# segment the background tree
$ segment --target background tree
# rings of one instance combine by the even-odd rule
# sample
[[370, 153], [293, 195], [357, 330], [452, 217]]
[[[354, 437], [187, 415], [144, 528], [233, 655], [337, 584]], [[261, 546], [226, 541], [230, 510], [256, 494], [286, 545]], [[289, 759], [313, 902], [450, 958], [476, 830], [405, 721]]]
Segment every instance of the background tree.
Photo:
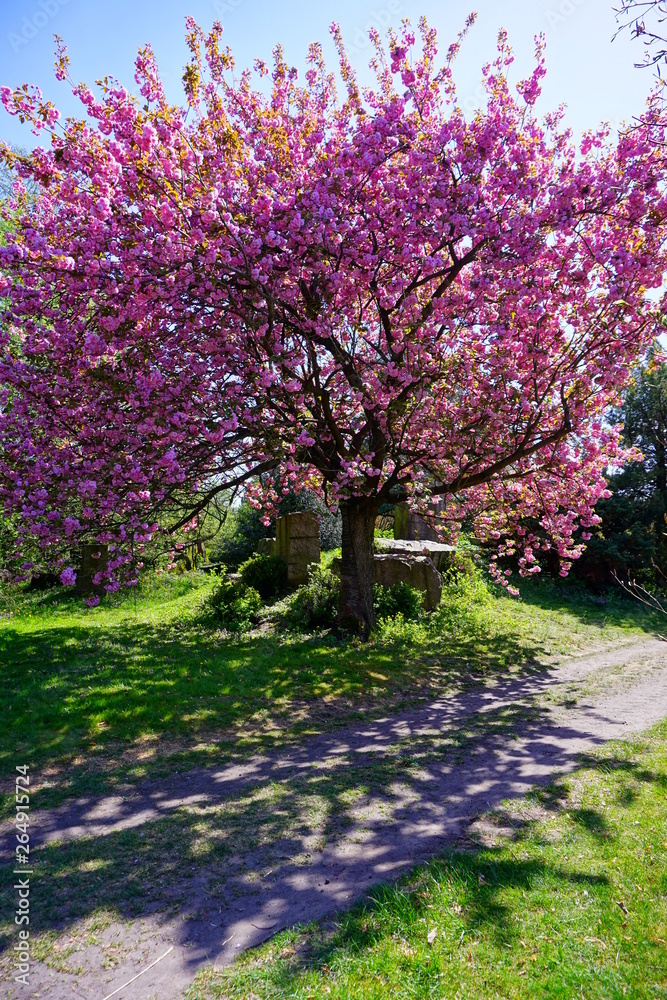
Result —
[[629, 577], [652, 586], [665, 584], [663, 574], [667, 574], [667, 526], [664, 521], [667, 510], [667, 370], [650, 358], [636, 372], [625, 394], [622, 406], [610, 415], [624, 424], [624, 443], [641, 451], [642, 459], [629, 464], [608, 477], [610, 496], [595, 507], [602, 521], [590, 540], [577, 570], [584, 578], [602, 584], [610, 583], [614, 574], [625, 579]]
[[[640, 126], [613, 142], [605, 127], [575, 145], [556, 113], [539, 120], [534, 110], [545, 69], [539, 40], [535, 71], [512, 92], [506, 75], [513, 56], [502, 33], [496, 59], [485, 68], [488, 106], [468, 122], [457, 104], [451, 65], [458, 43], [438, 62], [436, 34], [422, 20], [418, 47], [409, 25], [384, 48], [374, 32], [376, 87], [361, 92], [334, 25], [344, 91], [340, 100], [318, 45], [311, 46], [304, 86], [276, 48], [270, 88], [254, 89], [249, 71], [235, 78], [231, 53], [220, 48], [220, 25], [207, 36], [189, 19], [185, 109], [168, 105], [149, 47], [136, 60], [142, 104], [114, 80], [104, 79], [97, 97], [84, 84], [72, 85], [86, 115], [59, 128], [57, 110], [28, 86], [0, 91], [5, 108], [51, 136], [51, 146], [23, 157], [4, 149], [3, 159], [45, 190], [0, 251], [0, 290], [7, 302], [2, 316], [0, 497], [71, 582], [67, 553], [73, 538], [93, 536], [111, 546], [107, 585], [157, 532], [190, 525], [216, 496], [241, 484], [268, 521], [285, 490], [312, 488], [340, 509], [343, 522], [339, 623], [367, 634], [373, 623], [373, 527], [379, 506], [404, 499], [452, 533], [467, 516], [481, 539], [498, 541], [501, 552], [520, 550], [520, 573], [538, 572], [539, 545], [554, 545], [565, 566], [581, 552], [576, 532], [595, 523], [594, 505], [606, 488], [603, 470], [622, 461], [618, 436], [602, 417], [653, 338], [660, 309], [646, 289], [660, 289], [665, 268], [665, 163], [663, 106], [653, 96]], [[537, 520], [549, 541], [542, 541], [522, 524]], [[67, 56], [60, 48], [56, 76], [67, 78]]]

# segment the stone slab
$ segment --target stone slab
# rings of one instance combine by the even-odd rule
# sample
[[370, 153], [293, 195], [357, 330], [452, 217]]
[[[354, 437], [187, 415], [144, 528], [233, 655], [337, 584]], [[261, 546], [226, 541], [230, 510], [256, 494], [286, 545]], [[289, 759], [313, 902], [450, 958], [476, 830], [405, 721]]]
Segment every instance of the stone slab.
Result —
[[405, 540], [377, 539], [376, 544], [381, 553], [411, 556], [425, 555], [429, 557], [438, 571], [442, 573], [452, 565], [456, 550], [455, 546], [447, 545], [443, 543], [425, 540]]
[[319, 540], [320, 533], [319, 522], [316, 516], [309, 512], [293, 512], [284, 516], [287, 524], [288, 532], [290, 539], [305, 537], [314, 537]]
[[308, 567], [313, 564], [319, 564], [321, 555], [320, 548], [319, 520], [311, 512], [292, 512], [278, 519], [276, 523], [276, 539], [273, 551], [288, 567], [288, 586], [295, 587], [308, 581]]

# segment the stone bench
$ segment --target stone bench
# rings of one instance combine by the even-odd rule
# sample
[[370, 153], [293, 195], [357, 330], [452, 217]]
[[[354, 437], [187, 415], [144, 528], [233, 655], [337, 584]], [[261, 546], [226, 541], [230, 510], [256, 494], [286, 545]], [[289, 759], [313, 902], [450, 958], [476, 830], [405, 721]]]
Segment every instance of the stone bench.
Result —
[[[411, 552], [407, 554], [393, 553], [374, 554], [374, 567], [375, 583], [386, 588], [398, 583], [404, 583], [424, 594], [424, 608], [429, 611], [435, 610], [440, 604], [442, 596], [442, 576], [429, 556]], [[341, 561], [339, 556], [331, 562], [331, 570], [340, 577]]]
[[382, 538], [375, 541], [376, 547], [381, 554], [390, 554], [409, 557], [425, 555], [429, 557], [437, 570], [441, 573], [450, 568], [453, 563], [456, 550], [455, 546], [448, 545], [439, 542], [424, 540], [386, 539]]

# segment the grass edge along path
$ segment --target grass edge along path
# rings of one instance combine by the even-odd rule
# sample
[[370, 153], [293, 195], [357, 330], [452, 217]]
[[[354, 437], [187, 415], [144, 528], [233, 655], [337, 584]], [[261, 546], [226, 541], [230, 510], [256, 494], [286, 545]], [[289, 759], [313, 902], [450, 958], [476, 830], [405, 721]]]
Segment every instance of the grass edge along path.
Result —
[[609, 743], [587, 757], [579, 771], [481, 819], [460, 849], [446, 853], [392, 884], [375, 889], [366, 901], [332, 919], [285, 931], [224, 969], [202, 970], [187, 995], [188, 1000], [307, 1000], [326, 996], [336, 1000], [438, 998], [449, 1000], [576, 1000], [658, 1000], [667, 996], [667, 720], [639, 739]]

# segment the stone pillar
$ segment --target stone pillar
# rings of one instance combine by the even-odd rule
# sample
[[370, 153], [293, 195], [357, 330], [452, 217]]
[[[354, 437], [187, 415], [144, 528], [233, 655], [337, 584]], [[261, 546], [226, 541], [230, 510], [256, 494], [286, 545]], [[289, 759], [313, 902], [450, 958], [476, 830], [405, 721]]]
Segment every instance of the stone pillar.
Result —
[[276, 551], [276, 539], [267, 537], [258, 540], [257, 551], [260, 554], [272, 556], [277, 554]]
[[414, 541], [423, 540], [438, 542], [439, 538], [434, 528], [422, 517], [404, 504], [396, 504], [394, 519], [394, 539]]
[[308, 581], [308, 566], [313, 563], [320, 564], [320, 536], [318, 519], [311, 512], [295, 512], [284, 515], [276, 521], [276, 540], [274, 552], [288, 567], [288, 585], [295, 587]]
[[83, 543], [80, 547], [80, 560], [75, 583], [75, 592], [80, 595], [87, 596], [94, 594], [101, 596], [105, 593], [103, 584], [97, 586], [93, 582], [93, 576], [106, 568], [108, 560], [108, 545], [96, 543]]

